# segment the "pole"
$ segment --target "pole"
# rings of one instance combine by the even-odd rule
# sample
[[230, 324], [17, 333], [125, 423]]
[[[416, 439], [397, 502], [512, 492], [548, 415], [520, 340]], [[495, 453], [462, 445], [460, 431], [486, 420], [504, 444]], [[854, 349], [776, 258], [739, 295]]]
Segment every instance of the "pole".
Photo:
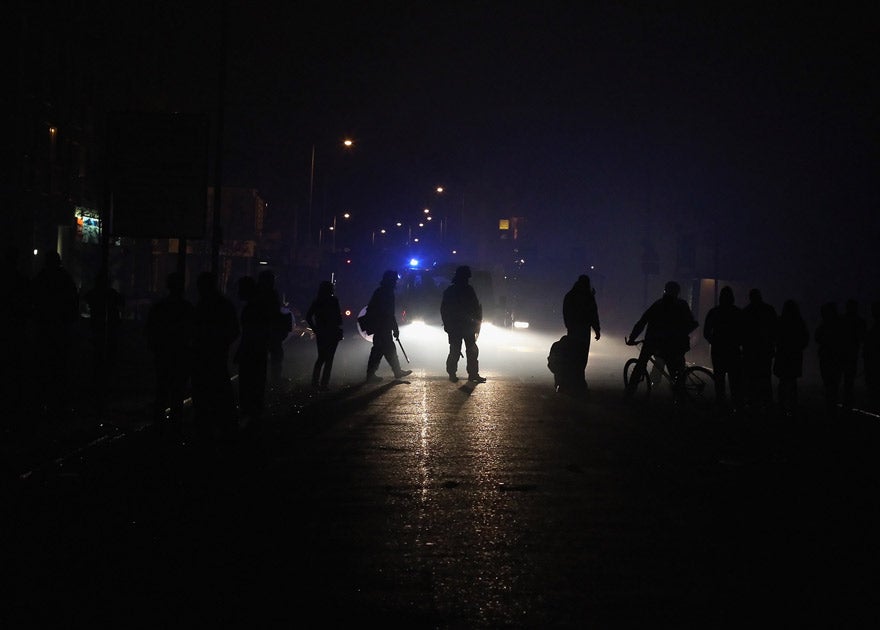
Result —
[[220, 221], [221, 217], [222, 163], [222, 143], [224, 131], [225, 95], [227, 43], [226, 33], [227, 29], [227, 2], [223, 0], [221, 7], [221, 23], [218, 95], [217, 140], [216, 144], [212, 230], [212, 246], [211, 269], [216, 275], [219, 270], [219, 252], [222, 236]]

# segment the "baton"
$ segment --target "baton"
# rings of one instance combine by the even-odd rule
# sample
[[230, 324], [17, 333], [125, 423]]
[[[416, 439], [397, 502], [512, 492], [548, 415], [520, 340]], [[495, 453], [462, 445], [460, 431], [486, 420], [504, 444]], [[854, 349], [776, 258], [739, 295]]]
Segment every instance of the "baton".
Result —
[[398, 337], [396, 340], [408, 364], [410, 362], [406, 353]]

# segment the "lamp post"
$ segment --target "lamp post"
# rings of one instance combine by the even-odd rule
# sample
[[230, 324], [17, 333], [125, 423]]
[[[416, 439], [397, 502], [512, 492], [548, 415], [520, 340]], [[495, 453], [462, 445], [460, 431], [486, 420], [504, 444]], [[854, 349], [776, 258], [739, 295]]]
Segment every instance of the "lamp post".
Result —
[[[316, 144], [312, 143], [311, 147], [309, 177], [309, 195], [308, 204], [307, 227], [307, 235], [306, 240], [309, 245], [311, 243], [313, 206], [315, 185]], [[351, 149], [354, 145], [354, 141], [349, 138], [344, 138], [341, 143], [344, 149]], [[322, 208], [322, 219], [321, 223], [323, 223], [323, 205]]]

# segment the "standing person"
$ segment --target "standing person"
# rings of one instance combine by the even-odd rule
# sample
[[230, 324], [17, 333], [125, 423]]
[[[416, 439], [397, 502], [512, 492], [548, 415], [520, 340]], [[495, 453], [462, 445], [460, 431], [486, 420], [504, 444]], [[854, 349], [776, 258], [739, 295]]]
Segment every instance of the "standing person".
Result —
[[482, 320], [482, 307], [474, 289], [469, 283], [472, 273], [470, 267], [465, 265], [457, 268], [449, 286], [443, 292], [441, 302], [441, 319], [448, 336], [449, 350], [446, 361], [446, 369], [450, 382], [459, 381], [456, 372], [463, 342], [465, 347], [466, 368], [469, 382], [481, 383], [487, 380], [479, 374], [479, 351], [476, 340], [481, 328]]
[[244, 302], [240, 316], [240, 324], [241, 334], [234, 358], [239, 370], [238, 385], [239, 395], [240, 423], [241, 427], [253, 430], [258, 428], [263, 416], [267, 375], [267, 368], [274, 312], [268, 308], [269, 304], [260, 298], [256, 280], [248, 275], [238, 280], [238, 296]]
[[37, 387], [43, 394], [43, 410], [53, 419], [60, 415], [66, 415], [69, 411], [70, 394], [69, 385], [70, 360], [76, 323], [79, 319], [79, 292], [71, 276], [63, 266], [60, 255], [54, 250], [46, 253], [44, 266], [32, 280], [33, 319], [37, 368]]
[[[665, 284], [663, 296], [648, 308], [634, 326], [629, 337], [625, 340], [628, 345], [633, 345], [640, 334], [645, 330], [645, 337], [634, 374], [645, 374], [649, 356], [655, 355], [664, 361], [675, 383], [685, 367], [685, 355], [690, 349], [690, 333], [699, 326], [687, 302], [679, 297], [680, 285], [674, 281], [669, 281]], [[631, 396], [638, 384], [638, 379], [633, 377], [627, 387], [627, 395]], [[676, 390], [676, 400], [679, 394]]]
[[178, 429], [183, 417], [184, 402], [189, 384], [192, 356], [192, 343], [194, 331], [195, 307], [184, 295], [185, 279], [181, 272], [172, 272], [166, 276], [165, 285], [168, 293], [152, 305], [148, 312], [144, 330], [148, 345], [152, 353], [155, 371], [155, 392], [153, 410], [154, 422], [166, 418], [166, 410], [170, 411], [168, 418]]
[[772, 366], [778, 317], [773, 306], [765, 302], [759, 289], [753, 287], [749, 293], [749, 302], [742, 311], [744, 328], [742, 345], [743, 355], [743, 366], [746, 402], [750, 406], [760, 410], [768, 408], [773, 403]]
[[0, 384], [0, 395], [9, 412], [4, 428], [19, 428], [13, 424], [19, 420], [18, 413], [23, 410], [28, 397], [24, 390], [30, 380], [26, 376], [28, 372], [27, 330], [31, 314], [30, 278], [21, 268], [19, 252], [15, 246], [8, 246], [5, 255], [4, 288], [0, 301], [0, 343], [5, 353]]
[[778, 400], [781, 412], [787, 417], [793, 416], [796, 412], [798, 399], [797, 380], [803, 373], [803, 352], [809, 342], [809, 334], [805, 321], [801, 315], [799, 307], [794, 300], [789, 299], [784, 302], [779, 319], [773, 370], [773, 374], [778, 377]]
[[275, 285], [275, 274], [270, 270], [264, 270], [258, 274], [257, 282], [260, 298], [265, 301], [265, 308], [273, 314], [271, 319], [272, 333], [269, 339], [269, 364], [272, 378], [277, 381], [282, 376], [284, 354], [283, 343], [291, 329], [288, 322], [281, 312], [281, 299]]
[[395, 270], [386, 270], [383, 275], [379, 286], [373, 293], [367, 307], [367, 316], [370, 322], [368, 333], [373, 334], [373, 343], [369, 356], [367, 366], [367, 382], [372, 383], [378, 382], [382, 380], [376, 373], [383, 356], [393, 371], [394, 379], [400, 379], [411, 374], [412, 370], [405, 370], [401, 369], [394, 341], [399, 338], [399, 329], [396, 317], [395, 290], [399, 279]]
[[[124, 304], [124, 298], [110, 283], [107, 270], [102, 267], [95, 276], [94, 286], [84, 294], [84, 298], [89, 310], [89, 323], [95, 355], [95, 376], [100, 377], [109, 372], [114, 368], [117, 356], [118, 342]], [[99, 382], [104, 379], [99, 378]]]
[[201, 439], [206, 440], [215, 437], [229, 437], [233, 431], [235, 416], [234, 390], [230, 381], [229, 364], [230, 347], [240, 334], [239, 322], [233, 303], [221, 293], [217, 285], [217, 276], [212, 272], [202, 272], [197, 278], [198, 300], [195, 307], [194, 322], [192, 379], [192, 395], [196, 430]]
[[734, 412], [739, 410], [743, 402], [742, 391], [742, 312], [735, 304], [735, 297], [731, 286], [724, 286], [719, 293], [719, 304], [709, 310], [704, 321], [703, 336], [710, 345], [711, 360], [716, 390], [716, 400], [723, 405], [727, 400], [727, 386], [729, 381], [730, 399]]
[[815, 331], [814, 336], [818, 349], [819, 368], [825, 396], [826, 410], [830, 416], [835, 414], [840, 397], [840, 387], [842, 379], [845, 348], [845, 336], [841, 319], [836, 302], [827, 302], [820, 307], [821, 320]]
[[334, 292], [334, 284], [329, 281], [322, 281], [319, 285], [316, 297], [308, 308], [306, 315], [306, 321], [315, 333], [317, 349], [317, 358], [313, 368], [312, 379], [312, 386], [321, 391], [327, 392], [335, 354], [339, 341], [343, 339], [342, 316], [339, 301]]
[[859, 304], [857, 300], [851, 298], [846, 301], [842, 321], [844, 339], [842, 371], [842, 404], [847, 409], [852, 409], [854, 401], [854, 390], [861, 348], [866, 336], [867, 330], [866, 322], [859, 313]]
[[577, 353], [576, 363], [572, 367], [572, 377], [577, 379], [567, 386], [576, 391], [586, 392], [588, 388], [585, 376], [585, 372], [588, 361], [591, 342], [591, 332], [595, 333], [595, 339], [600, 340], [600, 324], [597, 303], [595, 297], [595, 290], [591, 285], [591, 281], [588, 275], [580, 275], [573, 286], [565, 295], [563, 301], [563, 318], [569, 340]]
[[868, 403], [871, 410], [875, 412], [880, 411], [880, 301], [876, 301], [871, 304], [872, 325], [866, 334], [865, 342], [863, 346], [864, 372]]

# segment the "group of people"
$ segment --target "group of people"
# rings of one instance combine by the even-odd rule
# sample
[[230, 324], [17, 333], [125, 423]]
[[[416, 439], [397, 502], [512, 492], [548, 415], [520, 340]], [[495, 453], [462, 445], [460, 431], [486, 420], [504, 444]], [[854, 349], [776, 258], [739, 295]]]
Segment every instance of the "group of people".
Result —
[[[477, 340], [482, 326], [483, 312], [481, 303], [470, 281], [473, 273], [468, 265], [457, 267], [448, 287], [443, 292], [440, 304], [441, 320], [448, 339], [449, 349], [445, 364], [447, 374], [450, 382], [459, 382], [458, 367], [460, 359], [464, 358], [469, 383], [482, 383], [487, 380], [479, 373], [479, 351]], [[394, 342], [399, 339], [399, 328], [396, 316], [395, 291], [398, 281], [398, 273], [393, 270], [386, 270], [383, 274], [379, 287], [373, 292], [366, 309], [366, 313], [358, 320], [365, 333], [372, 335], [372, 347], [368, 358], [366, 380], [371, 383], [379, 382], [382, 378], [376, 374], [383, 357], [391, 368], [395, 379], [401, 379], [411, 374], [412, 370], [402, 369]]]
[[[778, 379], [776, 402], [783, 414], [790, 416], [795, 414], [798, 402], [798, 379], [803, 376], [804, 353], [811, 340], [810, 332], [797, 302], [791, 299], [785, 301], [778, 316], [773, 306], [765, 302], [759, 289], [750, 289], [748, 303], [741, 309], [736, 305], [732, 289], [724, 286], [719, 295], [719, 304], [708, 312], [703, 335], [710, 344], [717, 397], [726, 401], [729, 386], [730, 401], [735, 410], [744, 407], [767, 409], [774, 402], [772, 376]], [[842, 314], [834, 302], [825, 303], [820, 310], [821, 319], [812, 337], [816, 344], [819, 367], [826, 405], [829, 412], [853, 407], [856, 380], [860, 358], [864, 361], [865, 383], [870, 405], [877, 409], [878, 376], [876, 362], [880, 348], [880, 332], [879, 328], [880, 304], [873, 304], [874, 327], [869, 331], [866, 320], [859, 314], [859, 302], [849, 298]]]
[[[148, 313], [144, 331], [154, 357], [156, 388], [153, 413], [156, 419], [168, 417], [175, 426], [182, 416], [187, 390], [191, 391], [196, 432], [201, 438], [214, 439], [229, 436], [239, 428], [256, 429], [261, 421], [269, 371], [278, 374], [283, 358], [282, 341], [289, 331], [284, 319], [272, 272], [264, 271], [256, 278], [245, 276], [239, 278], [237, 288], [242, 307], [238, 313], [234, 303], [220, 291], [216, 274], [206, 271], [198, 275], [196, 283], [198, 297], [195, 305], [186, 298], [183, 273], [173, 272], [166, 277], [167, 294], [152, 305]], [[230, 351], [237, 341], [232, 361], [238, 366], [238, 398], [237, 402], [229, 368]]]

